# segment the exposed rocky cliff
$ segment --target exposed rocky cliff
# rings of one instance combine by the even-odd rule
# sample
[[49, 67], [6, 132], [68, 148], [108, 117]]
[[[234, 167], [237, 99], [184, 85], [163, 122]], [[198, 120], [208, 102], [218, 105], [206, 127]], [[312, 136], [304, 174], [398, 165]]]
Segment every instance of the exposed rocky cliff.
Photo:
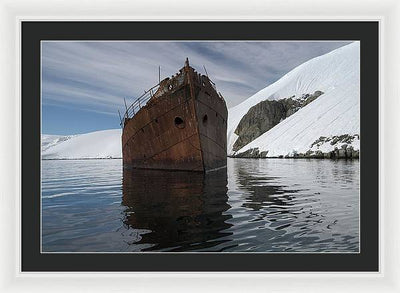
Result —
[[283, 120], [296, 112], [303, 107], [307, 105], [324, 93], [321, 91], [316, 91], [312, 94], [304, 94], [299, 98], [293, 97], [277, 100], [268, 99], [257, 104], [249, 109], [249, 110], [240, 121], [234, 133], [239, 136], [238, 137], [234, 144], [232, 150], [237, 151], [279, 123]]

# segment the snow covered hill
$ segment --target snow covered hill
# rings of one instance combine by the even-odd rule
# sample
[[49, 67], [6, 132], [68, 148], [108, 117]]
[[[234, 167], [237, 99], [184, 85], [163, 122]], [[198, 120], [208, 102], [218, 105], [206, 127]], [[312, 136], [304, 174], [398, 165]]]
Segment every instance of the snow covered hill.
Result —
[[[228, 154], [232, 155], [257, 153], [264, 157], [294, 156], [314, 152], [331, 152], [336, 148], [340, 149], [349, 146], [349, 151], [359, 150], [359, 144], [360, 114], [359, 110], [360, 90], [360, 60], [359, 55], [360, 47], [359, 42], [354, 42], [329, 53], [310, 60], [304, 63], [285, 75], [280, 80], [265, 88], [238, 105], [229, 110], [228, 127]], [[263, 134], [235, 152], [231, 149], [238, 137], [235, 131], [243, 116], [248, 112], [250, 108], [265, 100], [276, 100], [293, 97], [300, 97], [306, 94], [311, 94], [321, 90], [323, 94]]]
[[106, 130], [71, 136], [64, 136], [42, 135], [42, 159], [76, 159], [109, 158], [122, 158], [121, 137], [121, 129], [113, 129], [111, 130]]
[[42, 135], [42, 152], [56, 145], [73, 137], [75, 136], [73, 135], [69, 135], [65, 136], [59, 135]]

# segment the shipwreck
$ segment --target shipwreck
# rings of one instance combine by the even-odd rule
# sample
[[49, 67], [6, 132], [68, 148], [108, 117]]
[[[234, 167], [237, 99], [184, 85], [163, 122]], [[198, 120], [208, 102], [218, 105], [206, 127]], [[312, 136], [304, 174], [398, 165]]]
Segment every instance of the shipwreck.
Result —
[[170, 78], [166, 78], [147, 91], [130, 105], [121, 119], [123, 164], [126, 167], [145, 169], [177, 170], [207, 172], [225, 168], [227, 161], [227, 109], [225, 101], [221, 94], [217, 92], [215, 85], [207, 76], [196, 72], [189, 64], [187, 58], [184, 67], [176, 74]]

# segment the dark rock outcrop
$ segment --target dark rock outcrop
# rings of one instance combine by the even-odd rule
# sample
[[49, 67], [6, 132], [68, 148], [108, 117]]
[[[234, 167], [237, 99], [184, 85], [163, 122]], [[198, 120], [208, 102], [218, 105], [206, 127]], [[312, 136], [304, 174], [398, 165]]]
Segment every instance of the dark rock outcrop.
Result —
[[360, 138], [358, 134], [351, 135], [347, 134], [342, 135], [326, 137], [322, 136], [320, 137], [311, 144], [310, 148], [313, 148], [314, 146], [318, 147], [325, 143], [329, 143], [328, 142], [332, 145], [333, 145], [341, 143], [345, 145], [350, 144], [355, 140], [359, 140]]
[[[355, 150], [351, 145], [354, 140], [359, 140], [360, 138], [358, 134], [351, 135], [347, 134], [335, 136], [327, 137], [322, 136], [312, 143], [310, 147], [312, 149], [319, 148], [322, 144], [328, 143], [333, 146], [335, 146], [333, 150], [327, 153], [324, 153], [324, 157], [329, 158], [335, 159], [342, 158], [359, 158], [359, 150]], [[314, 153], [315, 151], [310, 150], [311, 153]]]
[[283, 120], [296, 112], [303, 107], [307, 105], [324, 93], [321, 91], [315, 91], [314, 94], [305, 94], [299, 98], [292, 97], [278, 100], [266, 100], [261, 102], [250, 108], [240, 121], [235, 131], [238, 137], [233, 146], [233, 150], [236, 151], [240, 149], [279, 123]]
[[261, 102], [254, 106], [250, 108], [248, 112], [243, 116], [236, 129], [235, 132], [239, 137], [238, 137], [233, 146], [233, 150], [236, 151], [255, 139], [271, 128], [278, 124], [281, 120], [286, 118], [286, 109], [283, 103], [279, 101], [273, 100], [267, 100]]
[[242, 153], [236, 155], [233, 157], [240, 158], [266, 158], [268, 153], [268, 151], [259, 152], [259, 148], [252, 148]]
[[[303, 153], [294, 152], [285, 156], [281, 155], [275, 158], [317, 158], [321, 159], [325, 158], [332, 159], [359, 159], [359, 150], [355, 150], [351, 144], [356, 140], [360, 139], [358, 134], [351, 135], [345, 134], [341, 135], [326, 137], [322, 136], [316, 140], [311, 144], [310, 148], [307, 152]], [[232, 157], [243, 158], [266, 158], [269, 151], [264, 151], [260, 152], [259, 148], [255, 147], [241, 153], [237, 153]], [[324, 152], [319, 149], [322, 145], [329, 143], [332, 147], [332, 151]]]

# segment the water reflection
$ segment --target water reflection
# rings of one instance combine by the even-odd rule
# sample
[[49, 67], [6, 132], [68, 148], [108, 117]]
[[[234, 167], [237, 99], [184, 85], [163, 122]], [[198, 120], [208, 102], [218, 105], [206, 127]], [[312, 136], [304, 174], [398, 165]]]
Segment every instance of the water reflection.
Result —
[[283, 207], [288, 205], [292, 205], [290, 201], [293, 197], [291, 193], [297, 192], [295, 189], [290, 192], [285, 190], [285, 186], [279, 185], [273, 183], [274, 177], [256, 176], [253, 175], [242, 168], [238, 168], [237, 175], [237, 180], [241, 187], [241, 189], [247, 191], [246, 201], [242, 205], [243, 207], [250, 208], [255, 211], [258, 211], [264, 207], [272, 205], [277, 205]]
[[353, 161], [270, 159], [272, 160], [228, 159], [227, 177], [226, 171], [205, 175], [196, 173], [122, 170], [122, 160], [88, 160], [42, 161], [42, 234], [43, 252], [126, 252], [151, 251], [276, 252], [359, 252], [359, 162]]
[[[351, 194], [355, 187], [350, 184], [355, 182], [354, 178], [357, 178], [354, 162], [347, 164], [333, 162], [305, 161], [251, 161], [238, 160], [233, 162], [231, 167], [232, 173], [230, 191], [239, 191], [240, 196], [237, 200], [245, 210], [237, 209], [235, 213], [249, 216], [247, 222], [255, 225], [247, 225], [246, 244], [251, 250], [262, 251], [330, 251], [344, 249], [348, 251], [357, 251], [358, 247], [357, 218], [356, 204], [357, 194]], [[304, 174], [304, 169], [310, 172]], [[239, 238], [234, 235], [234, 239]]]
[[123, 169], [123, 194], [122, 203], [125, 207], [123, 224], [128, 228], [143, 231], [135, 245], [145, 244], [143, 250], [179, 251], [198, 250], [205, 250], [227, 241], [222, 238], [232, 234], [224, 231], [233, 225], [226, 223], [233, 216], [223, 213], [229, 209], [227, 191], [227, 176], [226, 169], [206, 175], [200, 173], [186, 172], [173, 172], [154, 170], [145, 170]]

